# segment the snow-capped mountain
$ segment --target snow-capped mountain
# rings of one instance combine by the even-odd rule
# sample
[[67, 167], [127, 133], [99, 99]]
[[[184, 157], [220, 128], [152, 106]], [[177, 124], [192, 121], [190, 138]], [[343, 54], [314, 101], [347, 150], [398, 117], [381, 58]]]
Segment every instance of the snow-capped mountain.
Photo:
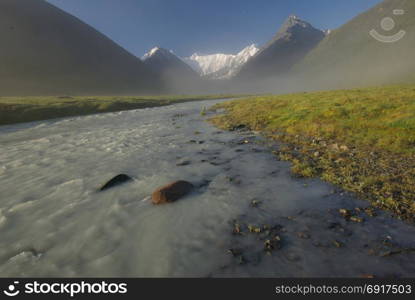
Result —
[[236, 54], [222, 54], [200, 55], [196, 53], [189, 57], [182, 59], [186, 62], [194, 69], [202, 75], [208, 77], [218, 79], [222, 79], [231, 78], [240, 67], [247, 62], [250, 58], [256, 54], [259, 50], [255, 44], [252, 44]]

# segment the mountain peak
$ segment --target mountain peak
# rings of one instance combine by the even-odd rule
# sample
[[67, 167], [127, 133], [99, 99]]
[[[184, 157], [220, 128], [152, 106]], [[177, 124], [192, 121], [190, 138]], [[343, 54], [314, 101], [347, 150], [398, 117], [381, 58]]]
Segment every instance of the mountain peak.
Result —
[[313, 27], [309, 23], [299, 18], [298, 16], [294, 15], [290, 15], [285, 21], [282, 27], [282, 29], [288, 30], [288, 29], [298, 25], [298, 26], [305, 27]]
[[257, 52], [260, 50], [256, 44], [251, 44], [240, 51], [237, 55], [240, 56], [248, 56], [246, 55], [252, 56]]
[[297, 15], [290, 15], [283, 24], [277, 33], [262, 49], [243, 65], [236, 75], [237, 79], [250, 80], [254, 78], [272, 76], [286, 72], [296, 63], [301, 59], [323, 39], [325, 35], [321, 30], [315, 28], [310, 24], [302, 20]]
[[149, 59], [149, 58], [154, 56], [155, 55], [159, 55], [168, 56], [172, 54], [172, 51], [167, 50], [167, 49], [156, 46], [156, 47], [153, 48], [148, 52], [143, 55], [142, 60], [144, 60]]
[[283, 38], [288, 38], [295, 32], [317, 31], [321, 32], [321, 34], [325, 34], [322, 31], [315, 28], [309, 23], [299, 18], [298, 16], [294, 15], [290, 15], [285, 21], [275, 36], [273, 40], [274, 41]]
[[288, 19], [289, 20], [299, 20], [299, 17], [296, 15], [293, 14], [289, 16]]

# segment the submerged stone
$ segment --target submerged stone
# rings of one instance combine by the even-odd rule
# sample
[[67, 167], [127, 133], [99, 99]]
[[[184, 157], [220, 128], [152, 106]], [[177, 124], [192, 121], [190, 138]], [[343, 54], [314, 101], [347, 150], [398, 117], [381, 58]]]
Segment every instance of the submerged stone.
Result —
[[131, 177], [125, 174], [120, 174], [114, 177], [101, 187], [99, 190], [102, 191], [115, 187], [121, 185], [125, 183], [133, 180]]
[[187, 160], [183, 160], [185, 161], [182, 161], [176, 164], [176, 166], [186, 166], [191, 164], [191, 161]]

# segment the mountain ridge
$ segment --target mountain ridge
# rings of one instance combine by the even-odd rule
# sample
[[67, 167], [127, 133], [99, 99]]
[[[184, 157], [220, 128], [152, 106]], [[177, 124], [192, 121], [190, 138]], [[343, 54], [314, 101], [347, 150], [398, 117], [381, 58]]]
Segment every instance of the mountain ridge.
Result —
[[240, 51], [236, 54], [228, 54], [220, 53], [205, 55], [199, 55], [198, 53], [194, 53], [192, 56], [182, 59], [197, 71], [203, 76], [214, 79], [228, 79], [232, 77], [235, 73], [238, 68], [249, 60], [259, 49], [255, 44], [251, 44]]

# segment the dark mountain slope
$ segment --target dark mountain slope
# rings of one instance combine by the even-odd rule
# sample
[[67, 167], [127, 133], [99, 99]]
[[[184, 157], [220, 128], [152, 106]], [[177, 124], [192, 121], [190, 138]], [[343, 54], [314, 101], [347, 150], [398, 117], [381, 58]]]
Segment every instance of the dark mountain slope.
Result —
[[311, 25], [295, 16], [290, 16], [285, 22], [271, 41], [266, 45], [244, 65], [242, 67], [236, 76], [236, 80], [243, 80], [260, 79], [277, 76], [286, 72], [296, 63], [300, 60], [323, 39], [325, 35], [323, 31], [316, 29]]
[[200, 75], [187, 64], [170, 51], [159, 47], [155, 47], [143, 56], [144, 63], [151, 69], [161, 75], [165, 86], [169, 89], [170, 92], [198, 92], [206, 89], [207, 81], [201, 79]]
[[166, 76], [183, 76], [187, 78], [197, 78], [201, 76], [195, 71], [187, 64], [171, 52], [167, 50], [162, 48], [156, 47], [146, 54], [143, 58], [144, 63], [150, 68], [156, 72], [162, 74]]
[[88, 25], [43, 0], [0, 0], [0, 35], [2, 43], [0, 49], [0, 95], [18, 95], [100, 94], [141, 93], [156, 92], [160, 87], [158, 77], [143, 64], [140, 60]]

